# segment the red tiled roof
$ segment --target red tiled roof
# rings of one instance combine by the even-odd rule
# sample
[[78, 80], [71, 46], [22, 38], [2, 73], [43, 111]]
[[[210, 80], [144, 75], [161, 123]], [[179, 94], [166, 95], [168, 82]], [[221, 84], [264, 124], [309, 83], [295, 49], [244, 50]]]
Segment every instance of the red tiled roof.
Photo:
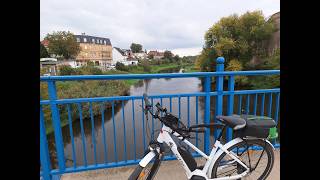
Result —
[[41, 41], [41, 44], [45, 45], [43, 46], [48, 46], [49, 42], [48, 40], [45, 40]]

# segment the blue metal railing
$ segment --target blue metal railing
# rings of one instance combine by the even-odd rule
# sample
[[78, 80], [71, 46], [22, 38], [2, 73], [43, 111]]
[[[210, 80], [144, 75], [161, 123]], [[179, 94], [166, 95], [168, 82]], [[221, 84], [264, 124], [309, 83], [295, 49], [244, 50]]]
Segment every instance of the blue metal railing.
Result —
[[[178, 106], [178, 111], [177, 115], [181, 118], [181, 102], [185, 97], [187, 104], [187, 122], [184, 124], [191, 125], [190, 119], [195, 119], [194, 123], [210, 123], [210, 121], [215, 120], [215, 116], [225, 113], [229, 115], [236, 113], [240, 115], [244, 106], [246, 113], [261, 115], [266, 115], [274, 118], [278, 123], [280, 96], [280, 89], [239, 90], [235, 90], [235, 76], [279, 75], [281, 70], [238, 71], [224, 71], [224, 59], [220, 57], [217, 60], [216, 72], [177, 73], [157, 74], [132, 74], [110, 75], [63, 76], [52, 76], [40, 77], [41, 82], [47, 83], [48, 87], [49, 99], [40, 100], [40, 155], [41, 169], [40, 176], [46, 180], [52, 179], [54, 175], [58, 175], [71, 172], [75, 172], [128, 165], [137, 164], [142, 156], [141, 152], [137, 152], [137, 145], [140, 141], [144, 150], [147, 146], [146, 128], [150, 125], [145, 123], [145, 119], [142, 110], [135, 107], [135, 103], [143, 106], [143, 102], [142, 91], [140, 96], [124, 96], [59, 99], [57, 98], [56, 82], [61, 81], [106, 80], [144, 79], [163, 78], [191, 78], [193, 77], [204, 78], [204, 92], [200, 92], [150, 95], [153, 103], [157, 99], [162, 105], [166, 99], [167, 101], [166, 105], [171, 112], [173, 109], [173, 100], [177, 98]], [[44, 115], [43, 106], [48, 106], [51, 113], [51, 119], [54, 130], [54, 141], [58, 168], [53, 168], [52, 158], [49, 152], [47, 135]], [[66, 164], [65, 145], [63, 139], [63, 134], [61, 126], [61, 106], [65, 106], [69, 127], [72, 165], [68, 166]], [[95, 125], [98, 119], [93, 113], [93, 103], [100, 103], [100, 112], [102, 125], [102, 146], [98, 148]], [[196, 134], [195, 145], [206, 153], [210, 153], [210, 131], [208, 128], [203, 135], [203, 143], [199, 143], [200, 134]], [[74, 134], [72, 118], [72, 107], [76, 109], [79, 113], [80, 131], [80, 138], [75, 138]], [[82, 107], [84, 103], [89, 103], [89, 116], [88, 120], [91, 127], [91, 133], [85, 133], [84, 121], [83, 112]], [[111, 128], [105, 127], [105, 103], [111, 104]], [[115, 104], [120, 101], [121, 120], [115, 122]], [[124, 108], [124, 103], [131, 101], [131, 108], [132, 114], [125, 113]], [[190, 100], [194, 100], [195, 117], [190, 117]], [[203, 111], [204, 119], [199, 118], [200, 100], [202, 98], [204, 106]], [[151, 122], [151, 135], [155, 137], [155, 129], [156, 123], [154, 119], [149, 119]], [[227, 142], [232, 139], [232, 130], [227, 128], [226, 137]], [[224, 91], [224, 78], [228, 76], [228, 89]], [[215, 78], [216, 88], [214, 92], [211, 88], [212, 78]], [[136, 123], [142, 123], [141, 131], [137, 130]], [[76, 147], [75, 140], [81, 141], [81, 145]], [[93, 155], [92, 162], [88, 162], [89, 154]], [[173, 155], [165, 157], [166, 160], [174, 159]], [[98, 156], [97, 151], [102, 151], [103, 157]], [[133, 134], [128, 134], [127, 130], [132, 128]], [[140, 112], [141, 119], [134, 118]], [[227, 99], [224, 105], [224, 97], [228, 98]], [[265, 107], [266, 99], [268, 99], [268, 103]], [[200, 154], [193, 153], [194, 157]], [[253, 100], [253, 106], [249, 106]], [[214, 130], [214, 136], [218, 132]], [[259, 97], [261, 100], [258, 107]], [[111, 159], [109, 154], [114, 155]], [[78, 155], [82, 153], [82, 157]], [[273, 100], [274, 95], [276, 99]], [[119, 131], [123, 132], [121, 135]], [[121, 156], [119, 159], [119, 152]], [[123, 143], [117, 143], [119, 141]]]

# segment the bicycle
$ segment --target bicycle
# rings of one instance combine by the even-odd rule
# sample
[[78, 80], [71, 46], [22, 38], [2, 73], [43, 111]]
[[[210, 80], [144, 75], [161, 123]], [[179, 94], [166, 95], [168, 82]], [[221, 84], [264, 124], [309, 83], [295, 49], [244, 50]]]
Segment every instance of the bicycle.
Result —
[[[187, 178], [193, 180], [225, 180], [249, 178], [252, 174], [254, 179], [266, 179], [272, 170], [274, 162], [274, 147], [267, 139], [270, 128], [276, 127], [276, 122], [272, 119], [262, 120], [256, 119], [251, 119], [247, 116], [240, 116], [236, 115], [230, 116], [219, 116], [215, 117], [222, 123], [199, 124], [187, 127], [175, 116], [170, 113], [158, 103], [155, 105], [157, 109], [154, 115], [151, 110], [152, 106], [149, 100], [147, 94], [143, 94], [145, 104], [144, 111], [146, 116], [150, 113], [153, 118], [160, 120], [163, 124], [156, 141], [151, 141], [145, 154], [129, 178], [129, 180], [145, 179], [149, 180], [153, 179], [159, 168], [164, 156], [165, 150], [164, 144], [168, 146], [180, 163], [185, 171]], [[190, 133], [201, 133], [205, 132], [205, 128], [213, 128], [222, 129], [215, 142], [209, 156], [188, 141], [191, 137]], [[199, 166], [189, 151], [182, 145], [178, 146], [173, 137], [181, 143], [182, 142], [204, 157], [207, 160], [203, 166]], [[234, 133], [234, 139], [224, 144], [220, 142], [223, 133], [227, 126], [232, 128]], [[261, 164], [266, 166], [261, 170]], [[165, 114], [159, 117], [160, 112]]]

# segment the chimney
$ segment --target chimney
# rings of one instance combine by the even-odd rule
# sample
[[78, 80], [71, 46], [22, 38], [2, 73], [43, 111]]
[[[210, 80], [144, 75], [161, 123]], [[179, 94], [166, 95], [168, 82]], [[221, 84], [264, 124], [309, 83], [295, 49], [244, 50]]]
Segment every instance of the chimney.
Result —
[[82, 34], [81, 32], [81, 35], [85, 35], [84, 31]]

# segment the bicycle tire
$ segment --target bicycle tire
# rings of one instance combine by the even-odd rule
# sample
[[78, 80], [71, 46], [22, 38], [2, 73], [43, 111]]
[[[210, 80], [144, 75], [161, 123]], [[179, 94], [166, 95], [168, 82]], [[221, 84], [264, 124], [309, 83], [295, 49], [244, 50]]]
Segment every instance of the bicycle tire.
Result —
[[[147, 175], [146, 180], [152, 180], [156, 174], [160, 166], [162, 160], [163, 159], [158, 156], [156, 156], [154, 162], [150, 161], [146, 166], [147, 167], [143, 167], [139, 165], [137, 166], [128, 179], [129, 180], [137, 180], [144, 179], [145, 175], [146, 177]], [[143, 177], [141, 177], [141, 173], [149, 167], [151, 166], [150, 171], [149, 170], [148, 174], [143, 174]]]
[[[264, 145], [264, 150], [266, 153], [268, 157], [268, 162], [266, 167], [264, 171], [261, 175], [261, 176], [256, 179], [261, 180], [263, 180], [267, 178], [271, 171], [273, 167], [274, 161], [274, 156], [273, 147], [268, 143], [261, 139], [247, 139], [246, 142], [244, 141], [241, 142], [236, 144], [229, 148], [228, 147], [228, 151], [230, 151], [235, 148], [238, 147], [242, 147], [247, 144], [251, 144], [260, 145], [262, 148]], [[224, 151], [219, 157], [215, 163], [212, 169], [211, 178], [216, 178], [217, 176], [217, 170], [220, 164], [220, 162], [226, 155], [226, 153]], [[254, 172], [254, 170], [251, 172], [250, 173]], [[245, 175], [244, 179], [246, 177]]]

